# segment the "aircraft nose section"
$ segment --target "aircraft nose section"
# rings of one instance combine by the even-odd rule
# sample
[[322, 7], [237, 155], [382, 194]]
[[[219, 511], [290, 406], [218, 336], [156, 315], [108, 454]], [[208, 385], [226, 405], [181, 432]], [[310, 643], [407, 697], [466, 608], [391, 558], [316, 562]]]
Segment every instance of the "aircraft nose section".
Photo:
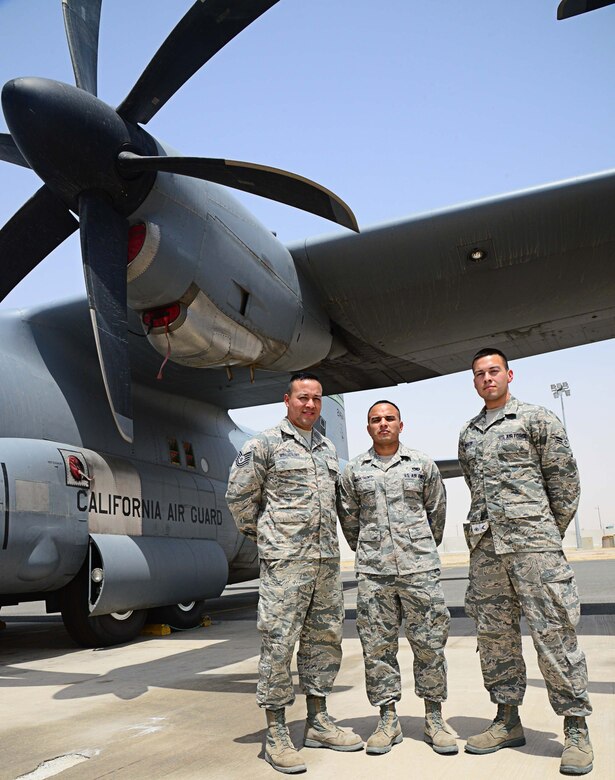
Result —
[[92, 190], [104, 191], [117, 207], [126, 200], [126, 183], [116, 169], [117, 154], [124, 148], [135, 148], [130, 129], [112, 108], [88, 92], [61, 82], [31, 77], [10, 80], [2, 89], [2, 106], [6, 121], [14, 141], [34, 171], [72, 208], [76, 207], [80, 193]]

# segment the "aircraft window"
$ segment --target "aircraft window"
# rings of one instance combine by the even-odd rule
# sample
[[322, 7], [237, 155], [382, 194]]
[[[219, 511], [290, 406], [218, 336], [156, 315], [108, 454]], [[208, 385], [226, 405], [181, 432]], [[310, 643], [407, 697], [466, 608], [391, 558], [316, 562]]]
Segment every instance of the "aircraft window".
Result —
[[179, 448], [178, 443], [176, 439], [170, 438], [168, 440], [169, 450], [169, 454], [170, 462], [174, 465], [181, 465], [181, 460]]
[[196, 462], [191, 442], [183, 442], [183, 446], [184, 450], [186, 465], [189, 468], [196, 469]]

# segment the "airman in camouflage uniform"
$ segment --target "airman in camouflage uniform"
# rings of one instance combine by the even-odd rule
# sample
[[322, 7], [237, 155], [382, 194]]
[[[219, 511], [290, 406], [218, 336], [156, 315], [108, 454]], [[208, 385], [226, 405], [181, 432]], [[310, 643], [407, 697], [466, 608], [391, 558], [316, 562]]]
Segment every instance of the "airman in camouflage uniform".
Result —
[[520, 402], [511, 396], [508, 387], [513, 377], [505, 356], [498, 349], [479, 350], [472, 363], [475, 388], [486, 404], [481, 413], [462, 428], [459, 444], [459, 460], [471, 494], [471, 508], [464, 529], [470, 552], [470, 572], [465, 611], [476, 621], [479, 653], [485, 686], [499, 709], [495, 719], [485, 732], [469, 738], [465, 751], [478, 754], [526, 744], [517, 708], [522, 702], [526, 686], [526, 670], [522, 655], [520, 615], [524, 614], [538, 655], [539, 664], [553, 709], [564, 718], [565, 743], [560, 769], [563, 774], [584, 774], [592, 770], [593, 754], [584, 717], [592, 712], [587, 691], [587, 671], [584, 653], [578, 646], [575, 628], [580, 616], [580, 604], [573, 572], [562, 550], [562, 538], [577, 509], [579, 498], [579, 475], [564, 427], [553, 413], [544, 408]]
[[367, 753], [386, 753], [403, 739], [394, 704], [401, 699], [401, 678], [397, 658], [399, 633], [402, 621], [414, 655], [415, 693], [426, 700], [425, 740], [439, 753], [456, 753], [458, 749], [454, 737], [442, 719], [441, 704], [447, 697], [445, 648], [450, 620], [439, 578], [440, 561], [436, 548], [442, 540], [446, 508], [445, 490], [437, 466], [429, 457], [400, 443], [398, 438], [403, 426], [397, 406], [387, 401], [379, 401], [368, 410], [368, 431], [374, 443], [370, 450], [354, 459], [346, 466], [339, 485], [338, 512], [343, 532], [351, 548], [356, 551], [356, 567], [358, 583], [357, 606], [357, 628], [363, 649], [367, 694], [371, 705], [381, 707], [378, 726], [367, 742]]
[[325, 698], [331, 691], [340, 666], [344, 608], [340, 577], [335, 500], [339, 468], [334, 445], [313, 428], [320, 414], [323, 388], [313, 374], [299, 374], [292, 377], [284, 399], [289, 414], [279, 425], [256, 436], [245, 444], [231, 469], [226, 499], [240, 532], [257, 541], [260, 563], [260, 582], [257, 626], [262, 639], [256, 702], [266, 710], [268, 728], [265, 750], [265, 758], [278, 772], [293, 773], [305, 771], [305, 765], [292, 744], [285, 722], [285, 708], [295, 702], [290, 666], [295, 644], [299, 641], [297, 660], [300, 686], [307, 697], [308, 716], [303, 744], [308, 747], [325, 747], [345, 751], [361, 750], [363, 746], [360, 736], [337, 727], [327, 714]]

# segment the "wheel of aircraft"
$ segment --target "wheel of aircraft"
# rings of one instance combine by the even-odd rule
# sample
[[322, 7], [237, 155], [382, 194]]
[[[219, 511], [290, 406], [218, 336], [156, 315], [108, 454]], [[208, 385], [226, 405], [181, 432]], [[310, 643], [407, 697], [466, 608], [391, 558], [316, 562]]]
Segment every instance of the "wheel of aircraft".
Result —
[[87, 560], [78, 576], [65, 587], [61, 597], [61, 614], [66, 630], [76, 643], [84, 647], [106, 647], [129, 642], [136, 638], [146, 623], [148, 611], [144, 609], [96, 616], [90, 616], [88, 606], [88, 582], [89, 568]]
[[148, 617], [148, 622], [157, 623], [167, 623], [172, 629], [183, 630], [195, 628], [200, 625], [205, 607], [205, 601], [201, 600], [182, 604], [178, 604], [149, 610]]

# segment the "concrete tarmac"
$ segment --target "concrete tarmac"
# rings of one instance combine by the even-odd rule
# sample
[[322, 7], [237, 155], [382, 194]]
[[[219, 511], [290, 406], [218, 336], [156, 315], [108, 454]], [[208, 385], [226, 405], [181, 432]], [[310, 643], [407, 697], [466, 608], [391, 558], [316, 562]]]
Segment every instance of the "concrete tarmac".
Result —
[[[230, 588], [216, 606], [211, 626], [161, 637], [145, 636], [129, 645], [97, 650], [75, 649], [56, 616], [4, 616], [8, 626], [0, 635], [0, 684], [2, 701], [0, 725], [0, 780], [95, 779], [140, 780], [211, 778], [237, 780], [282, 777], [263, 761], [264, 717], [254, 702], [259, 644], [256, 628], [254, 584]], [[411, 651], [405, 638], [400, 640], [399, 657], [405, 691], [398, 708], [405, 740], [383, 756], [368, 756], [363, 752], [344, 754], [322, 749], [302, 749], [310, 779], [372, 780], [375, 775], [394, 778], [428, 777], [432, 780], [462, 779], [535, 780], [559, 777], [559, 757], [562, 747], [562, 721], [550, 708], [530, 637], [523, 639], [529, 686], [521, 713], [528, 744], [481, 757], [463, 753], [464, 739], [487, 726], [495, 712], [482, 683], [472, 620], [455, 617], [447, 647], [449, 671], [449, 698], [444, 707], [445, 718], [459, 736], [460, 753], [452, 756], [438, 756], [422, 741], [423, 704], [413, 693]], [[579, 641], [587, 656], [594, 713], [588, 722], [596, 756], [592, 779], [614, 779], [613, 738], [615, 731], [615, 614], [584, 615], [579, 626]], [[343, 663], [328, 708], [342, 727], [351, 727], [366, 740], [376, 724], [377, 714], [365, 697], [362, 653], [353, 620], [346, 620]], [[306, 701], [297, 691], [297, 701], [288, 711], [291, 734], [296, 745], [301, 745]], [[356, 590], [348, 580], [345, 595], [348, 614], [352, 614]]]

